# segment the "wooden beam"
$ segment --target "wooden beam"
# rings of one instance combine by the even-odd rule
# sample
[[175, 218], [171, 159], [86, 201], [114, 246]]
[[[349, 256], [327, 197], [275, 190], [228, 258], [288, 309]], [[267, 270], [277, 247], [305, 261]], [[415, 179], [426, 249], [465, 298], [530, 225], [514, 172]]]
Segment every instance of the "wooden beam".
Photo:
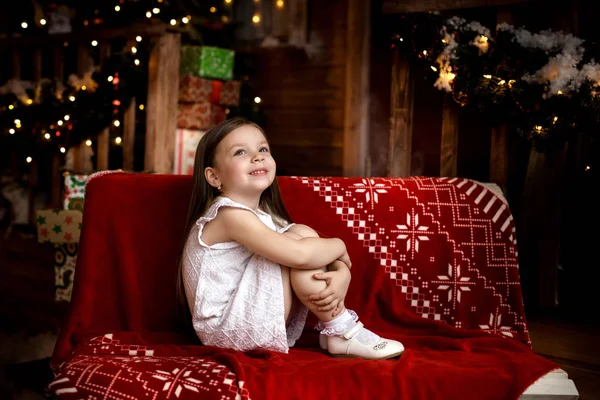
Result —
[[11, 56], [12, 70], [12, 79], [20, 79], [21, 75], [21, 56], [20, 51], [19, 49], [15, 47], [16, 48], [12, 48]]
[[458, 105], [453, 100], [450, 95], [445, 95], [444, 99], [442, 119], [441, 138], [440, 172], [440, 176], [445, 177], [457, 177], [457, 172], [458, 147], [459, 121], [458, 115], [459, 111]]
[[370, 42], [370, 0], [348, 0], [348, 20], [346, 58], [346, 76], [344, 142], [344, 155], [343, 164], [344, 176], [365, 176], [365, 171], [368, 152], [367, 130], [368, 124], [369, 84]]
[[[289, 3], [289, 25], [290, 33], [289, 31], [288, 43], [292, 45], [302, 47], [307, 43], [308, 39], [307, 27], [308, 13], [308, 0], [291, 0]], [[370, 3], [370, 0], [366, 1]]]
[[54, 52], [54, 76], [59, 82], [64, 82], [64, 49], [61, 45], [60, 47], [55, 47]]
[[393, 57], [392, 67], [391, 104], [391, 112], [390, 131], [388, 176], [397, 177], [406, 177], [410, 176], [411, 165], [412, 147], [413, 115], [414, 99], [414, 82], [411, 76], [410, 65], [408, 59], [395, 50]]
[[127, 171], [133, 171], [134, 167], [134, 145], [135, 139], [136, 117], [136, 97], [132, 98], [129, 106], [124, 114], [123, 127], [123, 136], [122, 140], [123, 152], [123, 169]]
[[154, 46], [150, 56], [148, 70], [149, 77], [148, 88], [148, 98], [146, 108], [145, 170], [160, 173], [173, 173], [174, 161], [174, 151], [177, 123], [178, 91], [178, 85], [173, 83], [179, 82], [179, 73], [181, 34], [167, 33], [159, 38]]
[[[109, 170], [110, 137], [110, 127], [106, 127], [97, 137], [97, 151], [96, 158], [97, 162], [96, 168], [98, 171]], [[110, 55], [111, 50], [109, 41], [104, 40], [100, 42], [100, 65], [103, 65]]]
[[[510, 129], [507, 123], [500, 124], [502, 125], [492, 127], [491, 134], [490, 170], [490, 181], [497, 184], [502, 190], [505, 196], [507, 192], [508, 172], [508, 150], [507, 146], [508, 136]], [[503, 8], [497, 11], [496, 25], [503, 23], [513, 24], [514, 20], [513, 15], [511, 10], [507, 8]]]
[[482, 7], [493, 7], [514, 5], [528, 3], [534, 0], [384, 0], [383, 9], [385, 14], [409, 13], [448, 10], [452, 10]]
[[168, 32], [181, 32], [185, 30], [181, 28], [173, 27], [164, 24], [148, 25], [134, 25], [123, 28], [108, 29], [98, 28], [90, 28], [82, 32], [62, 34], [4, 38], [0, 39], [0, 47], [12, 46], [19, 47], [29, 46], [33, 47], [54, 46], [62, 46], [64, 42], [81, 43], [88, 44], [93, 40], [101, 41], [119, 38], [134, 38], [139, 35], [145, 38], [155, 37], [159, 37]]

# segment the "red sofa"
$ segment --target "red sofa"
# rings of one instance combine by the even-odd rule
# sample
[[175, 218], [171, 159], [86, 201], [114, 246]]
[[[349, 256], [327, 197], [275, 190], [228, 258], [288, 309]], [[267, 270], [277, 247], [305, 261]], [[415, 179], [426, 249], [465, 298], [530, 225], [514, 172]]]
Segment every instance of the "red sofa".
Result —
[[191, 187], [190, 176], [116, 173], [90, 177], [87, 185], [81, 239], [70, 313], [57, 342], [51, 363], [55, 376], [47, 392], [58, 399], [191, 399], [322, 399], [329, 398], [360, 399], [400, 398], [405, 399], [517, 399], [534, 380], [559, 367], [531, 351], [519, 281], [518, 258], [513, 219], [505, 201], [477, 182], [464, 179], [425, 178], [415, 177], [411, 179], [278, 177], [285, 203], [294, 222], [309, 224], [323, 236], [344, 239], [353, 262], [353, 276], [346, 303], [368, 327], [385, 336], [403, 341], [407, 351], [398, 359], [379, 361], [331, 358], [319, 349], [314, 317], [309, 319], [305, 333], [288, 355], [260, 350], [244, 353], [200, 345], [193, 332], [179, 327], [175, 292], [176, 266]]

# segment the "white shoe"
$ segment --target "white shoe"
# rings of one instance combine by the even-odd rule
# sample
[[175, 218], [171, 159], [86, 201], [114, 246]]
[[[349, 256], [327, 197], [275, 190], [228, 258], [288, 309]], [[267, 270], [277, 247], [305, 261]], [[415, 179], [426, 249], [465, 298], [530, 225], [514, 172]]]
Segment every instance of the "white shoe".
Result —
[[320, 347], [326, 350], [334, 357], [361, 358], [371, 360], [379, 360], [392, 358], [400, 356], [404, 352], [404, 347], [400, 342], [382, 338], [376, 343], [372, 345], [365, 345], [358, 340], [357, 335], [364, 326], [361, 322], [357, 322], [354, 326], [341, 336], [332, 336], [320, 335], [319, 339]]

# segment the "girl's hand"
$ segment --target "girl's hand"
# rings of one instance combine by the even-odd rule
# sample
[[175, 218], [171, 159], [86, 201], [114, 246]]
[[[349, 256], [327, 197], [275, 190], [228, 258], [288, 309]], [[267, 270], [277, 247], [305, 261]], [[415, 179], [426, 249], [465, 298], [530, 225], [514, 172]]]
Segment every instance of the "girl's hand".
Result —
[[344, 267], [339, 267], [336, 270], [313, 275], [313, 279], [325, 280], [328, 286], [322, 291], [316, 294], [309, 296], [309, 300], [318, 306], [318, 311], [333, 311], [332, 316], [334, 317], [339, 314], [342, 309], [343, 311], [343, 302], [347, 292], [351, 279], [351, 275], [348, 268]]

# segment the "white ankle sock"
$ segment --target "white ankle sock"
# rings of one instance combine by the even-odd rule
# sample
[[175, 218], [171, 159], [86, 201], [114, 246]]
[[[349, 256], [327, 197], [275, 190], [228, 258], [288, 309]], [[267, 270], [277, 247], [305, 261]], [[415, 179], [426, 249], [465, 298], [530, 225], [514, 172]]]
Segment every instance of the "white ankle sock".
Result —
[[[343, 313], [331, 321], [323, 322], [320, 321], [317, 325], [317, 329], [321, 330], [321, 334], [329, 336], [341, 336], [356, 324], [358, 317], [354, 311], [346, 309]], [[358, 333], [357, 338], [362, 344], [369, 345], [376, 344], [380, 339], [380, 337], [374, 333], [363, 327]]]

